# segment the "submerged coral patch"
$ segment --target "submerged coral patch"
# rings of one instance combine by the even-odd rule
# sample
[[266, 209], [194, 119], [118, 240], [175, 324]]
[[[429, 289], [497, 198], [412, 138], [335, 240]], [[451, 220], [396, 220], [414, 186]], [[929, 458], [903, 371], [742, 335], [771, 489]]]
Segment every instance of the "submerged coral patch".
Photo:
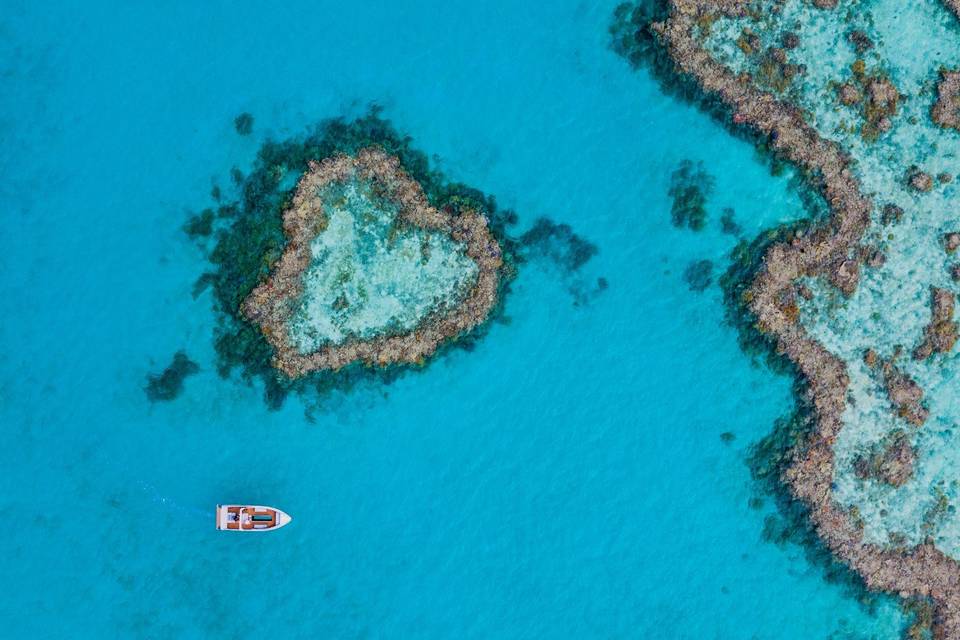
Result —
[[701, 292], [707, 289], [712, 282], [713, 276], [713, 265], [712, 261], [703, 259], [691, 262], [684, 270], [683, 277], [688, 286], [691, 291]]
[[672, 174], [668, 194], [672, 199], [671, 218], [675, 227], [685, 227], [698, 232], [704, 228], [707, 216], [706, 207], [707, 199], [713, 189], [714, 179], [705, 169], [702, 162], [695, 163], [689, 160], [683, 160]]
[[568, 224], [556, 223], [546, 218], [538, 218], [530, 228], [520, 236], [519, 241], [527, 255], [546, 258], [555, 263], [568, 272], [577, 271], [599, 252], [597, 246], [576, 234]]
[[906, 432], [899, 430], [893, 432], [868, 450], [855, 458], [853, 463], [855, 475], [862, 480], [870, 479], [896, 487], [901, 486], [909, 480], [912, 475], [916, 450], [912, 445]]
[[486, 217], [469, 209], [456, 216], [430, 206], [420, 186], [401, 169], [399, 160], [375, 148], [364, 148], [354, 156], [338, 156], [309, 164], [282, 219], [288, 245], [266, 281], [251, 292], [241, 306], [244, 315], [259, 326], [275, 351], [274, 366], [292, 378], [317, 369], [337, 369], [356, 361], [382, 366], [397, 363], [417, 363], [433, 353], [440, 344], [482, 323], [496, 303], [502, 250], [488, 228]]
[[586, 306], [608, 288], [608, 281], [603, 277], [591, 279], [581, 271], [600, 251], [595, 244], [577, 234], [569, 224], [557, 223], [547, 218], [538, 218], [529, 229], [518, 237], [520, 254], [527, 260], [543, 262], [552, 266], [555, 273], [565, 282], [575, 307]]
[[234, 124], [237, 134], [244, 136], [248, 135], [252, 132], [254, 121], [252, 114], [244, 112], [235, 117]]
[[144, 389], [148, 399], [153, 402], [174, 400], [182, 392], [184, 385], [184, 380], [189, 376], [199, 372], [199, 366], [189, 358], [185, 352], [181, 350], [175, 354], [170, 364], [159, 374], [152, 373], [147, 375], [147, 383]]

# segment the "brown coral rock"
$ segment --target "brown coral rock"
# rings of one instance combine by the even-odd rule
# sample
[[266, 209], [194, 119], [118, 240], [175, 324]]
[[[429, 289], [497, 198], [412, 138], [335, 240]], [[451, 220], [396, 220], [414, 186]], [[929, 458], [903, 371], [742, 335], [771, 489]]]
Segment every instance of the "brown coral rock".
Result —
[[955, 296], [950, 292], [941, 288], [931, 287], [931, 320], [924, 330], [924, 338], [922, 342], [913, 352], [913, 359], [918, 360], [924, 360], [928, 358], [934, 353], [947, 353], [953, 348], [958, 336], [958, 324], [953, 321], [955, 302]]
[[855, 475], [862, 480], [871, 479], [895, 487], [900, 487], [908, 481], [913, 473], [914, 462], [917, 454], [906, 433], [902, 431], [896, 431], [877, 447], [864, 456], [859, 456], [853, 463]]
[[895, 366], [891, 361], [882, 362], [882, 369], [883, 381], [888, 398], [893, 406], [895, 414], [915, 426], [921, 426], [926, 420], [929, 414], [928, 410], [922, 404], [924, 395], [923, 391], [917, 383], [908, 375]]
[[848, 35], [848, 39], [854, 46], [855, 50], [858, 54], [862, 54], [874, 47], [874, 44], [870, 37], [864, 32], [860, 30], [853, 30]]
[[940, 73], [940, 77], [937, 88], [937, 99], [931, 111], [931, 116], [934, 122], [942, 127], [960, 130], [960, 71], [953, 71], [942, 69]]
[[899, 93], [896, 88], [888, 78], [872, 78], [867, 83], [866, 89], [869, 99], [871, 107], [890, 113], [895, 113], [900, 97]]
[[899, 222], [902, 218], [904, 214], [904, 210], [900, 207], [894, 204], [885, 204], [881, 212], [881, 223], [887, 225]]
[[797, 48], [800, 44], [800, 38], [796, 33], [792, 32], [785, 32], [782, 37], [781, 40], [783, 47], [787, 49], [793, 49]]
[[840, 262], [828, 273], [828, 277], [831, 283], [841, 291], [845, 296], [849, 296], [853, 294], [859, 281], [860, 273], [860, 263], [856, 260], [848, 259]]
[[863, 96], [858, 88], [852, 83], [848, 82], [843, 84], [838, 87], [838, 97], [842, 105], [851, 106], [857, 105], [861, 101]]
[[907, 171], [907, 182], [912, 189], [918, 192], [927, 192], [931, 191], [934, 185], [933, 179], [931, 175], [922, 171], [915, 167], [914, 167]]
[[860, 260], [869, 267], [874, 268], [878, 268], [882, 266], [886, 263], [886, 256], [881, 249], [873, 246], [865, 246], [860, 249], [859, 256]]
[[943, 239], [945, 251], [948, 253], [954, 253], [960, 245], [960, 232], [951, 232], [944, 234]]
[[953, 321], [953, 309], [955, 301], [954, 295], [945, 289], [930, 286], [930, 322], [923, 331], [923, 341], [913, 352], [913, 360], [925, 360], [935, 353], [948, 353], [953, 347], [957, 340], [957, 323]]

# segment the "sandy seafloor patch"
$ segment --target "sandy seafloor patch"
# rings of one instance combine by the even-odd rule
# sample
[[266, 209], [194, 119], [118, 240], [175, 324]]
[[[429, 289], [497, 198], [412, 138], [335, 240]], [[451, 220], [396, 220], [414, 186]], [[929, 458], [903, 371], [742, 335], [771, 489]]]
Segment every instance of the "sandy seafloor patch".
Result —
[[[0, 141], [0, 298], [5, 302], [0, 344], [0, 505], [17, 519], [0, 537], [4, 566], [0, 603], [3, 632], [29, 638], [227, 638], [255, 625], [289, 638], [892, 638], [900, 616], [890, 603], [870, 614], [808, 563], [801, 548], [764, 543], [761, 524], [773, 507], [747, 508], [754, 490], [743, 451], [791, 409], [789, 381], [751, 364], [724, 323], [719, 289], [691, 293], [681, 277], [689, 262], [708, 257], [722, 269], [735, 240], [719, 231], [720, 209], [732, 205], [748, 237], [802, 213], [786, 178], [772, 178], [751, 148], [690, 107], [663, 95], [645, 73], [635, 73], [607, 49], [607, 26], [615, 3], [297, 3], [270, 10], [228, 2], [116, 8], [115, 3], [11, 3], [0, 23]], [[194, 302], [189, 294], [203, 257], [179, 230], [188, 209], [205, 205], [212, 179], [227, 185], [231, 166], [247, 167], [264, 137], [289, 135], [326, 116], [361, 113], [372, 100], [451, 176], [483, 189], [520, 213], [522, 229], [542, 214], [569, 224], [601, 249], [581, 277], [605, 277], [611, 286], [588, 306], [574, 308], [565, 278], [536, 265], [521, 275], [507, 309], [511, 324], [496, 326], [473, 353], [457, 352], [385, 391], [363, 390], [335, 401], [310, 424], [296, 400], [271, 414], [255, 389], [217, 378], [213, 365], [209, 293]], [[708, 229], [699, 235], [672, 227], [666, 193], [670, 174], [682, 159], [702, 160], [716, 179]], [[295, 515], [292, 526], [273, 535], [234, 537], [213, 531], [212, 505], [233, 500], [275, 504]], [[147, 372], [161, 369], [183, 347], [203, 368], [174, 403], [150, 405], [141, 389]], [[253, 136], [237, 137], [231, 121], [242, 110], [256, 115]]]

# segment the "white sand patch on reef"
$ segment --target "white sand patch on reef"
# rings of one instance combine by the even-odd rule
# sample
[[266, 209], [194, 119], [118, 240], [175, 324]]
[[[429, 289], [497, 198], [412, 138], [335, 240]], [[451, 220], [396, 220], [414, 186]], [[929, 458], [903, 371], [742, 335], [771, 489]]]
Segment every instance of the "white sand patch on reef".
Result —
[[351, 338], [366, 339], [378, 334], [409, 331], [429, 314], [451, 308], [460, 301], [476, 279], [477, 266], [466, 254], [466, 246], [441, 234], [398, 223], [398, 207], [372, 195], [371, 184], [353, 180], [340, 188], [339, 199], [324, 193], [328, 224], [311, 243], [312, 264], [304, 276], [304, 291], [300, 308], [291, 323], [290, 336], [301, 353], [309, 353], [326, 344], [340, 344]]

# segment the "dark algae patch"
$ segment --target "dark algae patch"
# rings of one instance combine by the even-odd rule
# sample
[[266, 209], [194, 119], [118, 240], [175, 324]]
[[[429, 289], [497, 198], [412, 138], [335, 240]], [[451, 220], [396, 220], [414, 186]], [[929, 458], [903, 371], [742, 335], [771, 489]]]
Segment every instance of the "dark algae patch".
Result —
[[520, 253], [525, 260], [540, 260], [553, 265], [559, 270], [561, 279], [565, 281], [575, 307], [585, 306], [607, 289], [609, 284], [605, 277], [587, 278], [580, 273], [582, 269], [599, 251], [598, 246], [579, 235], [568, 224], [555, 222], [547, 218], [538, 218], [530, 228], [519, 237]]
[[538, 255], [549, 259], [568, 271], [577, 271], [598, 253], [598, 248], [592, 243], [577, 235], [569, 225], [562, 223], [558, 224], [546, 218], [538, 218], [530, 229], [521, 235], [519, 241], [527, 255]]
[[254, 122], [254, 118], [250, 113], [244, 112], [235, 117], [234, 124], [235, 128], [238, 134], [242, 136], [248, 136], [252, 131]]
[[668, 194], [672, 198], [671, 219], [674, 226], [681, 228], [685, 227], [695, 231], [700, 231], [705, 227], [707, 215], [706, 206], [707, 199], [714, 186], [714, 178], [704, 169], [702, 161], [695, 163], [689, 160], [684, 160], [672, 174]]
[[713, 265], [712, 261], [704, 259], [691, 262], [684, 270], [683, 278], [691, 291], [698, 292], [703, 292], [709, 287], [713, 280]]
[[735, 215], [735, 211], [733, 208], [727, 207], [722, 210], [720, 221], [721, 231], [724, 233], [729, 235], [738, 236], [742, 234], [742, 228], [736, 220]]
[[195, 363], [181, 350], [175, 354], [171, 363], [160, 374], [152, 373], [147, 375], [147, 383], [144, 389], [149, 400], [153, 402], [174, 400], [183, 390], [185, 378], [198, 372], [200, 367]]
[[204, 238], [210, 236], [213, 231], [213, 224], [216, 216], [212, 209], [207, 208], [200, 213], [190, 218], [184, 225], [184, 232], [192, 239]]
[[[482, 211], [502, 250], [503, 259], [496, 305], [486, 322], [441, 346], [438, 356], [453, 348], [472, 350], [494, 321], [505, 321], [504, 304], [512, 282], [526, 259], [522, 241], [508, 232], [518, 221], [515, 212], [499, 208], [494, 198], [470, 186], [448, 180], [438, 169], [432, 167], [427, 155], [413, 146], [412, 138], [397, 131], [391, 122], [381, 117], [379, 107], [372, 107], [367, 114], [353, 120], [339, 118], [323, 121], [299, 136], [284, 140], [267, 140], [262, 144], [252, 165], [246, 173], [235, 167], [230, 171], [239, 197], [231, 202], [225, 189], [218, 207], [213, 211], [212, 238], [207, 255], [211, 268], [199, 277], [193, 294], [211, 290], [217, 322], [214, 336], [218, 374], [225, 379], [235, 374], [248, 383], [258, 381], [264, 386], [265, 400], [270, 408], [279, 408], [291, 392], [319, 400], [334, 391], [346, 391], [361, 383], [387, 384], [412, 369], [420, 369], [423, 365], [398, 364], [379, 367], [351, 364], [338, 370], [316, 371], [293, 380], [277, 371], [272, 364], [273, 350], [258, 328], [241, 314], [241, 304], [267, 277], [284, 250], [286, 241], [282, 226], [282, 213], [289, 207], [296, 183], [308, 168], [308, 163], [339, 155], [352, 155], [373, 146], [398, 159], [403, 170], [419, 183], [431, 205], [455, 216], [467, 210]], [[595, 247], [579, 239], [567, 226], [538, 221], [526, 244], [534, 259], [546, 254], [570, 265], [580, 265], [596, 252]], [[192, 230], [204, 231], [205, 218], [201, 223], [187, 222], [188, 235], [202, 237]]]

